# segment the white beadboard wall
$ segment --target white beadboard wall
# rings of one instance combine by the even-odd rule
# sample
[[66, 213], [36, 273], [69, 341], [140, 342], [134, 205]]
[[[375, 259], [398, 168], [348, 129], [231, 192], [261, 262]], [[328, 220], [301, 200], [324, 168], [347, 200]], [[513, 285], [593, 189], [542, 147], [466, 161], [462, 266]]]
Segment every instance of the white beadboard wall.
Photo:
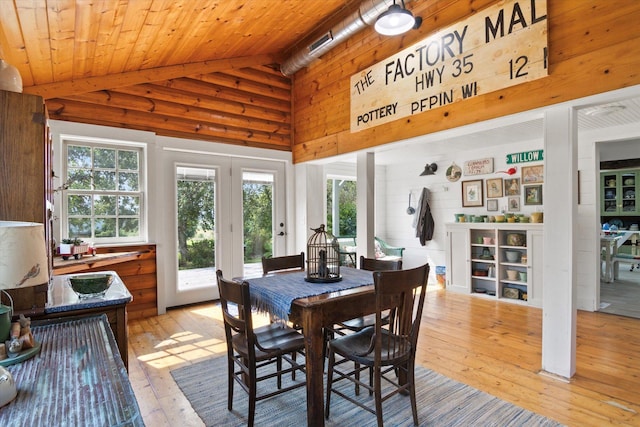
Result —
[[[380, 236], [392, 245], [405, 247], [403, 264], [407, 267], [417, 266], [426, 261], [430, 263], [434, 274], [436, 265], [445, 265], [445, 253], [446, 245], [445, 222], [455, 222], [455, 213], [476, 214], [498, 214], [486, 211], [486, 190], [484, 197], [484, 206], [476, 208], [462, 208], [462, 195], [461, 182], [467, 180], [499, 178], [510, 178], [508, 174], [499, 172], [515, 166], [518, 172], [511, 177], [520, 177], [521, 165], [537, 165], [543, 162], [535, 162], [513, 165], [506, 165], [506, 154], [542, 149], [544, 142], [540, 139], [509, 145], [480, 147], [476, 150], [457, 150], [453, 146], [444, 153], [433, 152], [426, 157], [412, 158], [408, 155], [405, 163], [386, 166], [386, 233]], [[427, 242], [425, 246], [421, 246], [414, 227], [414, 215], [407, 215], [409, 191], [412, 195], [413, 206], [417, 207], [423, 187], [429, 189], [431, 210], [435, 224], [433, 239]], [[494, 173], [483, 175], [464, 176], [456, 182], [450, 182], [446, 177], [446, 169], [454, 162], [463, 169], [466, 161], [493, 157], [494, 165]], [[435, 163], [439, 166], [435, 175], [427, 176], [419, 176], [424, 169], [425, 163]], [[524, 206], [521, 197], [521, 213], [529, 214], [540, 209], [544, 206]], [[507, 209], [507, 197], [499, 198], [499, 210]]]

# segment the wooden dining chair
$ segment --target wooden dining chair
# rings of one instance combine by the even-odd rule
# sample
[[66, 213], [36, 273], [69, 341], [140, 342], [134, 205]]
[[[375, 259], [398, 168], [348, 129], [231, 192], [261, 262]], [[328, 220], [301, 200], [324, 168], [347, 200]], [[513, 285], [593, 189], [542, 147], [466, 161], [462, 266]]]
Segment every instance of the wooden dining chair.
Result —
[[[248, 415], [248, 426], [253, 426], [256, 402], [275, 396], [306, 385], [306, 380], [296, 381], [292, 378], [292, 384], [282, 388], [282, 375], [298, 371], [305, 371], [304, 363], [298, 364], [290, 355], [298, 353], [304, 354], [304, 338], [298, 331], [280, 322], [256, 328], [253, 327], [249, 284], [245, 282], [238, 282], [224, 279], [221, 271], [216, 272], [224, 323], [227, 348], [228, 376], [228, 411], [233, 410], [233, 397], [234, 383], [238, 383], [249, 396]], [[262, 381], [272, 379], [276, 377], [275, 388], [258, 395], [257, 384]], [[275, 370], [267, 368], [275, 364]], [[284, 368], [283, 361], [287, 364]]]
[[[351, 332], [357, 332], [367, 327], [375, 325], [375, 314], [371, 314], [338, 323], [331, 328], [327, 328], [325, 332], [325, 347], [327, 342], [332, 339], [337, 335], [344, 335]], [[360, 255], [359, 264], [361, 270], [377, 271], [392, 270], [402, 270], [402, 260], [383, 260], [372, 258], [367, 258]], [[357, 382], [355, 386], [356, 395], [359, 395], [359, 387]], [[372, 378], [373, 372], [369, 369], [370, 385]], [[388, 317], [388, 313], [386, 313], [382, 321], [387, 321]], [[323, 348], [324, 354], [326, 354], [326, 348]], [[359, 380], [359, 370], [356, 378]], [[356, 369], [359, 368], [356, 364]]]
[[[274, 272], [305, 270], [305, 255], [302, 251], [299, 255], [290, 255], [275, 257], [262, 257], [263, 274], [265, 275], [269, 273]], [[279, 320], [272, 315], [269, 316], [272, 323]], [[296, 329], [302, 329], [295, 325]]]
[[[373, 258], [366, 258], [362, 255], [360, 258], [360, 269], [364, 270], [375, 271], [402, 270], [402, 260], [381, 260]], [[375, 325], [375, 315], [373, 314], [372, 314], [338, 323], [335, 331], [339, 333], [345, 330], [357, 332], [367, 327]]]
[[293, 270], [299, 269], [300, 270], [305, 270], [305, 255], [303, 251], [298, 255], [291, 255], [276, 257], [272, 257], [268, 258], [262, 257], [263, 274], [267, 274], [274, 271]]
[[[383, 427], [382, 402], [398, 393], [409, 394], [414, 424], [418, 424], [414, 375], [415, 357], [420, 324], [426, 292], [429, 269], [429, 264], [420, 267], [397, 271], [375, 271], [373, 275], [376, 301], [375, 325], [354, 333], [338, 337], [328, 342], [328, 362], [325, 418], [329, 419], [331, 398], [334, 393], [376, 415], [378, 427]], [[343, 380], [348, 380], [371, 391], [374, 396], [375, 404], [372, 408], [368, 401], [346, 394], [347, 389], [339, 390], [334, 385]], [[373, 385], [360, 382], [355, 372], [370, 368], [373, 368]], [[382, 393], [382, 382], [392, 385], [392, 390]], [[355, 363], [354, 367], [337, 368], [343, 364], [348, 364]], [[387, 322], [382, 321], [387, 311], [391, 313]], [[336, 354], [342, 357], [336, 363]]]

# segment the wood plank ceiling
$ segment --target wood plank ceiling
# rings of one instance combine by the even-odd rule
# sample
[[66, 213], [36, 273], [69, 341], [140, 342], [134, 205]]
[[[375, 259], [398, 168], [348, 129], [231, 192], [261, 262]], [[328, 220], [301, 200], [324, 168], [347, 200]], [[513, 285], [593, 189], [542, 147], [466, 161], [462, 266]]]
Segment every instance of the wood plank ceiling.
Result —
[[358, 6], [359, 0], [15, 0], [0, 0], [0, 57], [18, 68], [23, 80], [24, 92], [43, 96], [51, 119], [61, 120], [151, 131], [160, 135], [212, 141], [291, 151], [291, 80], [280, 73], [278, 64]]

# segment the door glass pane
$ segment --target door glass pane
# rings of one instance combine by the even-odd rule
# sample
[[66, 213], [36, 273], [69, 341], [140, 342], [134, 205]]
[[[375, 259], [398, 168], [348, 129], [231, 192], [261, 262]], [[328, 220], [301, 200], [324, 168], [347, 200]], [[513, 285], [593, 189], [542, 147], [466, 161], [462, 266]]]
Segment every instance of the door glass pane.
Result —
[[186, 290], [215, 284], [215, 207], [216, 173], [215, 169], [188, 167], [177, 167], [177, 232], [178, 240], [177, 244], [178, 270], [178, 278], [177, 291]]
[[269, 257], [273, 255], [273, 199], [274, 173], [252, 172], [243, 172], [243, 189], [244, 269], [245, 277], [262, 271], [261, 260], [262, 256]]
[[347, 179], [329, 178], [327, 181], [327, 228], [328, 232], [335, 236], [356, 236], [357, 227], [357, 194], [356, 181]]

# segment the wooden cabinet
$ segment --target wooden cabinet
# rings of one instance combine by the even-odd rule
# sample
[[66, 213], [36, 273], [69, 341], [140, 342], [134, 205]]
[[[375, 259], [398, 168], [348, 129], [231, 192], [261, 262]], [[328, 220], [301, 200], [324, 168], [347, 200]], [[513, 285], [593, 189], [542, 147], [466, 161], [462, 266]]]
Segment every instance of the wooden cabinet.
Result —
[[[4, 91], [0, 91], [0, 153], [3, 163], [0, 174], [0, 220], [23, 221], [44, 223], [47, 241], [51, 243], [53, 194], [52, 183], [51, 144], [46, 123], [46, 112], [43, 99], [38, 96]], [[50, 261], [51, 259], [51, 245], [48, 246]]]
[[632, 170], [626, 170], [601, 172], [600, 177], [601, 216], [635, 216], [640, 214], [640, 207], [636, 201], [638, 192], [640, 172], [637, 168]]
[[[51, 165], [51, 144], [46, 123], [46, 111], [42, 97], [0, 90], [0, 157], [3, 162], [0, 173], [0, 220], [34, 222], [44, 224], [49, 263], [49, 274], [52, 269], [52, 221], [53, 197]], [[10, 290], [14, 303], [14, 314], [21, 313], [29, 314], [43, 311], [46, 303], [47, 283], [37, 286]]]
[[447, 270], [448, 274], [446, 284], [447, 290], [473, 294], [478, 296], [537, 306], [542, 305], [542, 224], [492, 223], [447, 223]]

